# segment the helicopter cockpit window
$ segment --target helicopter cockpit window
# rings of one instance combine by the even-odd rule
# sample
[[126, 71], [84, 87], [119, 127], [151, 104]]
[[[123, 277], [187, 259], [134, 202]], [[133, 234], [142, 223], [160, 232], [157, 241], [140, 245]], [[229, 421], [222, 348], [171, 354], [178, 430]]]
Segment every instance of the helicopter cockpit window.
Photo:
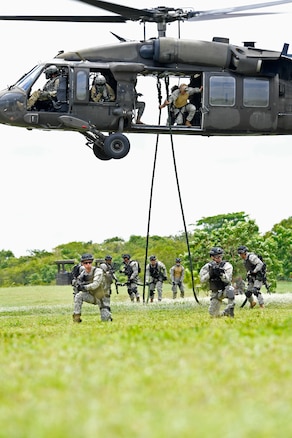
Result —
[[41, 65], [34, 67], [30, 72], [24, 75], [21, 79], [16, 82], [15, 86], [21, 88], [26, 91], [29, 90], [36, 80], [42, 71], [43, 70], [43, 66]]
[[210, 104], [214, 106], [233, 106], [235, 103], [235, 89], [236, 83], [234, 77], [224, 76], [211, 76], [210, 81], [209, 96]]
[[269, 101], [269, 82], [270, 81], [256, 78], [245, 78], [243, 82], [243, 105], [247, 107], [268, 107]]

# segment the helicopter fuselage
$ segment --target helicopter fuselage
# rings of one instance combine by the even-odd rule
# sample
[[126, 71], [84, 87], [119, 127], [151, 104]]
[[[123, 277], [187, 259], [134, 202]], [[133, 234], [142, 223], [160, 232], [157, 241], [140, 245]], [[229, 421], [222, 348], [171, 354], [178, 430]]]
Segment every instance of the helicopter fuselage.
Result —
[[[127, 42], [69, 53], [62, 53], [52, 60], [36, 67], [24, 76], [14, 85], [0, 92], [0, 123], [34, 129], [77, 131], [84, 135], [99, 159], [122, 158], [129, 152], [129, 143], [123, 133], [148, 133], [202, 135], [292, 135], [292, 61], [287, 52], [287, 46], [280, 52], [231, 45], [226, 41], [215, 41], [209, 42], [177, 39], [164, 37], [142, 42]], [[187, 81], [190, 87], [202, 86], [203, 90], [193, 103], [197, 110], [191, 127], [166, 121], [167, 114], [163, 123], [136, 124], [140, 98], [136, 91], [137, 82], [141, 77], [157, 79], [157, 84], [164, 82], [164, 99], [170, 94], [170, 81]], [[46, 67], [53, 64], [59, 69], [59, 86], [56, 98], [51, 102], [45, 104], [40, 102], [28, 111], [27, 104], [29, 97], [38, 84]], [[97, 74], [102, 74], [115, 92], [115, 101], [93, 102], [90, 97], [90, 90]], [[153, 95], [155, 110], [158, 114], [158, 103]]]

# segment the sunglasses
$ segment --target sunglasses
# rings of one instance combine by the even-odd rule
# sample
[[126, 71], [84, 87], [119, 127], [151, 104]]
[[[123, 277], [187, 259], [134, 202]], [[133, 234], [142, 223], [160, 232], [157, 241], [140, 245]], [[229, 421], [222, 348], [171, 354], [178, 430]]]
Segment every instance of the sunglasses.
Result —
[[85, 265], [90, 264], [92, 264], [92, 261], [87, 261], [82, 263]]

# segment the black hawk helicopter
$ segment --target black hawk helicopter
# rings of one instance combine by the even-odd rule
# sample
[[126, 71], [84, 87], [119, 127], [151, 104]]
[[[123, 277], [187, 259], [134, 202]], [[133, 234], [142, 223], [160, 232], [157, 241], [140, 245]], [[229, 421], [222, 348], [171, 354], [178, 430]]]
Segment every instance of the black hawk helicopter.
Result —
[[[187, 10], [162, 6], [150, 9], [137, 9], [99, 0], [75, 0], [117, 14], [108, 16], [0, 16], [0, 20], [123, 23], [130, 21], [139, 21], [144, 24], [144, 39], [140, 41], [128, 41], [116, 35], [120, 43], [64, 53], [60, 52], [53, 59], [36, 66], [12, 85], [0, 92], [0, 123], [32, 129], [75, 131], [83, 135], [97, 158], [104, 160], [124, 158], [130, 150], [130, 143], [124, 133], [186, 134], [207, 136], [224, 135], [292, 135], [292, 60], [288, 52], [288, 44], [284, 43], [281, 52], [255, 48], [253, 43], [246, 43], [242, 46], [232, 45], [226, 38], [215, 38], [210, 42], [166, 37], [166, 24], [176, 22], [216, 19], [263, 14], [247, 11], [292, 2], [287, 0], [262, 3], [207, 11]], [[156, 125], [139, 123], [139, 111], [143, 111], [144, 102], [140, 102], [136, 87], [139, 76], [151, 76], [165, 81], [167, 93], [169, 97], [169, 78], [177, 78], [187, 82], [186, 93], [194, 87], [201, 92], [189, 97], [189, 103], [195, 106], [194, 118], [186, 126], [185, 121], [186, 111], [180, 110], [181, 116], [180, 122], [174, 118], [168, 105], [169, 115], [167, 121]], [[34, 93], [44, 73], [49, 80], [58, 78], [58, 88], [54, 91], [43, 91], [38, 95]], [[145, 38], [145, 26], [148, 22], [157, 23], [158, 37], [149, 39]], [[112, 95], [104, 91], [107, 86], [112, 90]], [[94, 98], [99, 93], [99, 100]]]

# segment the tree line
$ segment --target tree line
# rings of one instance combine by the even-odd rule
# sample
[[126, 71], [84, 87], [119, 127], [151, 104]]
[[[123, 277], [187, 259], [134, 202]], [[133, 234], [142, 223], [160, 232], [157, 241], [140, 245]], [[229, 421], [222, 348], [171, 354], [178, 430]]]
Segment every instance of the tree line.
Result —
[[[292, 216], [273, 226], [272, 230], [262, 235], [255, 221], [243, 212], [238, 212], [202, 218], [193, 225], [193, 230], [188, 232], [187, 240], [183, 232], [174, 236], [150, 236], [147, 249], [148, 257], [153, 254], [166, 265], [168, 271], [175, 261], [175, 257], [180, 257], [186, 269], [186, 281], [191, 287], [191, 276], [190, 267], [192, 266], [194, 279], [198, 286], [198, 274], [200, 269], [209, 259], [209, 251], [212, 246], [221, 246], [225, 252], [224, 258], [232, 263], [234, 270], [234, 278], [245, 275], [242, 262], [237, 253], [238, 246], [245, 245], [251, 251], [261, 255], [267, 265], [268, 282], [275, 288], [277, 280], [292, 280]], [[51, 252], [43, 250], [30, 250], [27, 256], [15, 257], [11, 250], [0, 250], [0, 287], [5, 287], [25, 285], [46, 285], [55, 284], [57, 272], [56, 260], [72, 260], [79, 261], [81, 254], [88, 252], [93, 254], [95, 258], [102, 259], [108, 254], [112, 255], [114, 264], [118, 271], [122, 263], [122, 253], [129, 253], [131, 258], [139, 261], [142, 269], [141, 278], [143, 278], [145, 265], [146, 243], [146, 237], [132, 235], [127, 242], [119, 237], [113, 237], [101, 243], [87, 242], [73, 242], [59, 245]], [[191, 258], [191, 264], [187, 245], [188, 240]]]

